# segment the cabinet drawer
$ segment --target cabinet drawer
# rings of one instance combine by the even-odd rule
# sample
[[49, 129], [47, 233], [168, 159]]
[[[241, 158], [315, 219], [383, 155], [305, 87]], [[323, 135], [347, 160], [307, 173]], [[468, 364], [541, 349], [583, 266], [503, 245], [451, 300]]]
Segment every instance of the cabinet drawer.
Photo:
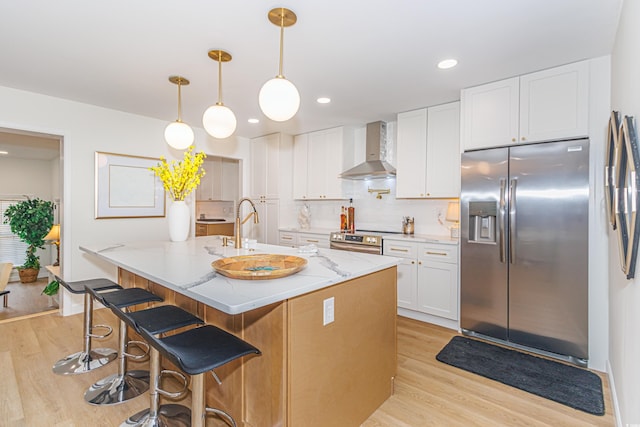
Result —
[[383, 239], [383, 255], [387, 255], [392, 256], [403, 258], [417, 258], [417, 245], [414, 243], [408, 243], [390, 240], [390, 241]]
[[279, 237], [279, 242], [281, 246], [294, 247], [296, 247], [298, 243], [297, 242], [297, 234], [293, 233], [280, 232]]
[[323, 235], [316, 234], [298, 233], [298, 246], [301, 246], [313, 244], [320, 248], [329, 248], [329, 236], [322, 234]]
[[448, 263], [457, 263], [458, 255], [458, 246], [454, 245], [425, 244], [420, 246], [419, 260], [429, 260]]

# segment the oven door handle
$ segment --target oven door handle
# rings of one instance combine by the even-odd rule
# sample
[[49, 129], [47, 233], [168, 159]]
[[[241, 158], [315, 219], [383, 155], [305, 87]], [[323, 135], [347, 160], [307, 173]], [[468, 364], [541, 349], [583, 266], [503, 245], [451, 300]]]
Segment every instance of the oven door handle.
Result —
[[365, 253], [376, 254], [380, 255], [382, 252], [381, 247], [377, 246], [371, 246], [354, 244], [335, 242], [330, 242], [330, 248], [333, 249], [355, 252]]

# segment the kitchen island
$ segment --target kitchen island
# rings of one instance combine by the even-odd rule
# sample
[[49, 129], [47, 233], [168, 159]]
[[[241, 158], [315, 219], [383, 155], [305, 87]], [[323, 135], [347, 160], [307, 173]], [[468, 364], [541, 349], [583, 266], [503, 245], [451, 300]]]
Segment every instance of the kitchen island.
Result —
[[[396, 366], [396, 258], [324, 249], [314, 253], [300, 253], [294, 248], [258, 244], [256, 251], [223, 246], [220, 236], [207, 236], [180, 242], [141, 242], [81, 246], [83, 251], [117, 266], [119, 283], [126, 287], [142, 287], [162, 296], [166, 303], [175, 304], [244, 339], [260, 349], [261, 355], [231, 362], [216, 371], [223, 385], [209, 381], [207, 389], [207, 406], [218, 406], [230, 412], [240, 425], [251, 426], [359, 426], [392, 392]], [[274, 280], [236, 280], [217, 274], [210, 265], [213, 261], [231, 256], [258, 253], [294, 255], [307, 259], [307, 267], [294, 275]], [[333, 310], [324, 308], [333, 304]]]

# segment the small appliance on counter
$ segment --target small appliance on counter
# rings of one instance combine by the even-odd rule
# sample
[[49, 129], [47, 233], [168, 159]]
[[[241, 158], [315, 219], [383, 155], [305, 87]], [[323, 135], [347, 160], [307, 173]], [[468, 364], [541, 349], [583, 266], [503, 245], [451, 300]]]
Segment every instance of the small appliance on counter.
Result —
[[410, 234], [410, 235], [414, 234], [414, 217], [410, 217], [407, 216], [403, 217], [402, 226], [402, 233], [405, 234]]

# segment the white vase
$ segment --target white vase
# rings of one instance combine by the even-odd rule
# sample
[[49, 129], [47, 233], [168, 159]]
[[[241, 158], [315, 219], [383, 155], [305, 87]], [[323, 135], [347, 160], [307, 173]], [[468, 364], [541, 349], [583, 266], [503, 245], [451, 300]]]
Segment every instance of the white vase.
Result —
[[187, 240], [189, 234], [190, 222], [191, 220], [189, 207], [185, 201], [174, 201], [171, 205], [168, 213], [169, 229], [170, 241], [179, 242]]

